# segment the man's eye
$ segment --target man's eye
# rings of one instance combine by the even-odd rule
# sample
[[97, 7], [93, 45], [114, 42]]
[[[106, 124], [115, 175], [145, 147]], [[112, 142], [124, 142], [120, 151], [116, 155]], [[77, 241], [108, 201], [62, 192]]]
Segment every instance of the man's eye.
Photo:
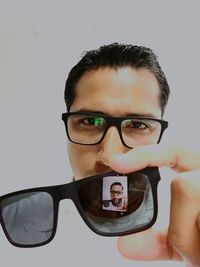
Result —
[[126, 120], [128, 121], [125, 121], [123, 126], [126, 128], [141, 129], [145, 129], [149, 127], [143, 122], [130, 120]]
[[144, 129], [148, 128], [147, 125], [141, 122], [134, 122], [132, 123], [132, 127], [133, 127], [137, 129]]
[[89, 125], [90, 127], [90, 125], [95, 126], [102, 126], [103, 124], [103, 119], [101, 118], [83, 118], [81, 121], [81, 123], [85, 125]]

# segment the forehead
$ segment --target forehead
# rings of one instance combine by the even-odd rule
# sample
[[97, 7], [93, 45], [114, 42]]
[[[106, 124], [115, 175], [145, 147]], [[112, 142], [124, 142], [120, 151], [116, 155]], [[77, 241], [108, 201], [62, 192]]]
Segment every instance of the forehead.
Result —
[[112, 190], [117, 190], [121, 191], [122, 190], [122, 186], [120, 185], [113, 185], [111, 186]]
[[85, 73], [78, 82], [75, 89], [75, 99], [70, 110], [75, 111], [83, 109], [95, 111], [96, 110], [102, 110], [111, 115], [125, 115], [125, 113], [141, 113], [145, 112], [150, 113], [160, 112], [160, 106], [159, 101], [160, 89], [156, 77], [149, 71], [145, 69], [141, 69], [137, 70], [130, 67], [123, 67], [115, 69], [114, 68], [104, 67], [96, 70], [92, 70]]

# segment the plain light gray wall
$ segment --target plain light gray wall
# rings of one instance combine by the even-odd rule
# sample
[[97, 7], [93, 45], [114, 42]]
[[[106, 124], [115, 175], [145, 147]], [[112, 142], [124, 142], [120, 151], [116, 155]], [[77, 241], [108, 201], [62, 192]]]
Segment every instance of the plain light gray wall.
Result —
[[[40, 1], [12, 0], [8, 1], [0, 0], [0, 121], [0, 179], [1, 183], [0, 190], [1, 195], [16, 190], [29, 187], [63, 183], [71, 179], [72, 173], [67, 159], [65, 130], [61, 118], [61, 113], [65, 111], [64, 96], [64, 86], [67, 73], [80, 57], [82, 51], [87, 50], [116, 41], [148, 46], [154, 49], [165, 72], [172, 90], [170, 102], [165, 116], [170, 122], [170, 128], [163, 138], [165, 143], [180, 143], [188, 146], [199, 146], [199, 59], [199, 6], [198, 1], [53, 1], [44, 0]], [[160, 262], [155, 263], [128, 261], [122, 258], [116, 250], [116, 238], [103, 238], [91, 233], [83, 223], [72, 203], [65, 201], [61, 205], [57, 235], [50, 245], [36, 249], [18, 249], [11, 246], [0, 231], [1, 262], [5, 267], [15, 264], [19, 266], [54, 266], [58, 264], [69, 266], [85, 265], [90, 266], [160, 266]], [[164, 169], [159, 193], [160, 199], [160, 210], [157, 227], [168, 224], [168, 212], [169, 188], [171, 172]], [[183, 266], [178, 263], [164, 262], [161, 266]]]

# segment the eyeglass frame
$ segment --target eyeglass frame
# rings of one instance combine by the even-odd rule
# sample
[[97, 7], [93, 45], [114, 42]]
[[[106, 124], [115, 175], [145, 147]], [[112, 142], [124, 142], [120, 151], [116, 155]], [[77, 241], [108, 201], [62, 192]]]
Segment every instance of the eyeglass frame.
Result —
[[[157, 142], [157, 144], [159, 143], [165, 130], [168, 126], [168, 121], [167, 121], [160, 119], [150, 117], [134, 116], [133, 116], [113, 117], [102, 114], [95, 113], [91, 112], [65, 112], [67, 113], [62, 113], [62, 120], [64, 121], [67, 135], [68, 139], [73, 143], [81, 145], [95, 145], [100, 144], [103, 140], [108, 130], [111, 126], [115, 126], [117, 128], [121, 141], [123, 145], [129, 148], [134, 148], [127, 145], [124, 140], [121, 129], [121, 125], [124, 120], [133, 119], [137, 119], [153, 121], [159, 122], [161, 126], [161, 130], [159, 138]], [[104, 118], [106, 122], [106, 124], [103, 135], [102, 136], [98, 142], [91, 144], [86, 144], [74, 141], [71, 139], [68, 128], [68, 118], [72, 115], [80, 115], [90, 115], [92, 116]]]
[[[0, 222], [2, 226], [4, 232], [9, 242], [13, 245], [17, 247], [26, 248], [30, 248], [42, 246], [47, 244], [51, 242], [55, 236], [57, 230], [59, 209], [59, 204], [61, 200], [67, 199], [71, 199], [73, 202], [83, 220], [90, 229], [95, 233], [99, 235], [108, 237], [115, 236], [120, 236], [132, 234], [140, 232], [149, 229], [155, 222], [157, 218], [158, 210], [158, 205], [157, 190], [158, 184], [161, 178], [157, 167], [148, 167], [142, 170], [133, 172], [134, 174], [141, 173], [147, 175], [152, 191], [154, 212], [152, 220], [148, 224], [139, 227], [135, 229], [124, 231], [116, 233], [108, 233], [102, 232], [94, 227], [86, 216], [79, 200], [78, 193], [79, 188], [83, 183], [87, 183], [90, 178], [90, 180], [97, 179], [102, 179], [106, 175], [123, 175], [125, 174], [120, 174], [113, 171], [107, 173], [103, 173], [92, 176], [65, 184], [49, 186], [45, 187], [37, 187], [18, 191], [7, 194], [0, 197]], [[2, 213], [1, 203], [4, 199], [18, 195], [32, 192], [43, 192], [48, 193], [51, 195], [53, 202], [53, 221], [52, 232], [49, 238], [45, 241], [39, 243], [33, 244], [20, 244], [13, 241], [7, 232]]]

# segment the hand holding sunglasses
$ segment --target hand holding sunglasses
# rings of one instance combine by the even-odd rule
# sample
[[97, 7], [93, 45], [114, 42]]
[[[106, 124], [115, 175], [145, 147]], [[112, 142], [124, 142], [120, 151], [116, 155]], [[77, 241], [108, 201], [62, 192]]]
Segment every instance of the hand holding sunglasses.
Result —
[[0, 220], [5, 234], [10, 243], [18, 247], [35, 247], [44, 245], [50, 242], [55, 236], [57, 225], [59, 202], [64, 199], [72, 199], [81, 216], [90, 229], [96, 233], [103, 236], [120, 236], [139, 232], [150, 228], [154, 223], [157, 217], [157, 186], [160, 179], [158, 168], [147, 168], [140, 171], [134, 172], [127, 174], [121, 174], [114, 172], [105, 173], [96, 175], [66, 184], [53, 186], [28, 189], [8, 194], [0, 197]]

